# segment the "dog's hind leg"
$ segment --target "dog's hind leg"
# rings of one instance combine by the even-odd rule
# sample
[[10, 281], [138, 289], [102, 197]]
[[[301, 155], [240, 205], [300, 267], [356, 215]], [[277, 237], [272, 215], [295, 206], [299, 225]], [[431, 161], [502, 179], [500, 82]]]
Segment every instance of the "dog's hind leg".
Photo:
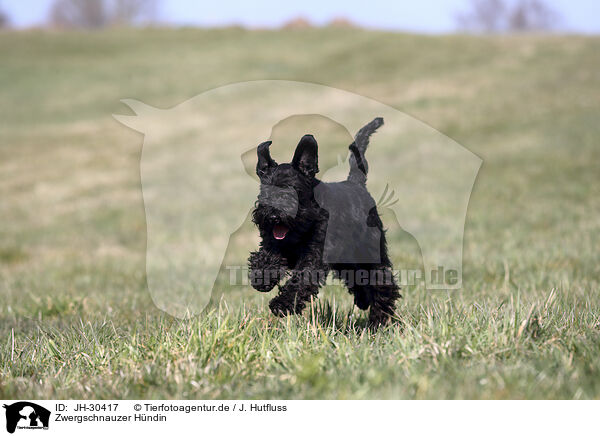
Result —
[[354, 295], [354, 301], [357, 307], [362, 310], [367, 310], [370, 306], [369, 321], [369, 325], [376, 328], [380, 325], [386, 324], [390, 317], [393, 316], [395, 308], [395, 301], [400, 297], [399, 288], [395, 282], [391, 268], [384, 266], [368, 266], [364, 265], [353, 271], [353, 275], [344, 274], [342, 277], [348, 287], [349, 292]]
[[386, 268], [376, 271], [382, 275], [377, 278], [376, 284], [370, 285], [369, 290], [371, 294], [371, 307], [369, 315], [369, 326], [376, 328], [387, 323], [390, 318], [395, 314], [395, 301], [400, 298], [399, 287], [395, 282], [391, 268]]
[[372, 300], [372, 293], [367, 284], [357, 284], [356, 281], [357, 278], [355, 268], [344, 268], [338, 264], [334, 266], [335, 275], [346, 285], [350, 294], [354, 296], [354, 302], [357, 307], [362, 310], [367, 310], [371, 304]]
[[360, 286], [356, 285], [349, 288], [350, 293], [354, 295], [354, 302], [357, 307], [362, 310], [367, 310], [370, 306], [372, 302], [372, 298], [373, 292], [368, 286]]
[[395, 307], [395, 300], [400, 297], [397, 286], [384, 285], [386, 286], [377, 286], [373, 293], [373, 302], [371, 305], [369, 316], [369, 325], [376, 328], [377, 327], [386, 324], [390, 318], [394, 315]]

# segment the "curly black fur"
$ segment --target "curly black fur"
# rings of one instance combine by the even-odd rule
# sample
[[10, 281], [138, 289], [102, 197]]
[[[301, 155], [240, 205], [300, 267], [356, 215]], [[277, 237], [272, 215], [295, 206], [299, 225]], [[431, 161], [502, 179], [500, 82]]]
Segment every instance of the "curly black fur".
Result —
[[[373, 199], [367, 191], [365, 184], [368, 166], [364, 156], [370, 136], [383, 122], [382, 118], [377, 118], [360, 130], [350, 148], [352, 152], [350, 164], [351, 170], [347, 181], [339, 183], [323, 183], [314, 176], [318, 171], [318, 147], [313, 135], [306, 135], [300, 140], [291, 163], [277, 164], [269, 155], [270, 140], [261, 144], [257, 148], [258, 160], [256, 171], [261, 181], [260, 191], [252, 217], [260, 232], [261, 241], [259, 250], [250, 254], [249, 261], [251, 285], [260, 292], [269, 292], [289, 274], [288, 280], [279, 286], [279, 294], [271, 300], [269, 306], [274, 315], [300, 314], [308, 301], [317, 294], [330, 271], [345, 282], [357, 306], [364, 311], [370, 307], [369, 323], [374, 326], [385, 324], [394, 311], [395, 300], [400, 297], [399, 290], [392, 273], [392, 265], [388, 255], [384, 229]], [[324, 249], [344, 247], [346, 240], [356, 240], [357, 234], [344, 234], [345, 229], [356, 229], [357, 222], [367, 230], [366, 243], [375, 242], [377, 261], [338, 262], [324, 259]], [[324, 203], [314, 194], [318, 190], [321, 197], [352, 199], [344, 203], [336, 202], [333, 209], [324, 209]], [[338, 232], [328, 231], [330, 215], [336, 215]], [[365, 271], [374, 276], [364, 281]]]

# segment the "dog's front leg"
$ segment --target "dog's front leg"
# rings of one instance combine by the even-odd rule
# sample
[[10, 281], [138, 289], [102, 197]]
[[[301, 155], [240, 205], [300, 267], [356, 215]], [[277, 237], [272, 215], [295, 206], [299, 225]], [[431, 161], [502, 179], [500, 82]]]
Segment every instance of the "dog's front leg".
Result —
[[278, 282], [282, 279], [285, 274], [286, 268], [286, 262], [281, 255], [268, 251], [261, 247], [259, 251], [251, 253], [248, 260], [249, 268], [249, 277], [252, 287], [261, 292], [268, 292], [272, 290]]
[[270, 301], [269, 306], [271, 310], [275, 315], [282, 316], [289, 314], [298, 314], [302, 312], [310, 298], [317, 295], [320, 287], [325, 283], [328, 269], [321, 261], [314, 260], [314, 258], [306, 258], [293, 270], [289, 279], [284, 285], [280, 287], [280, 291], [278, 295]]

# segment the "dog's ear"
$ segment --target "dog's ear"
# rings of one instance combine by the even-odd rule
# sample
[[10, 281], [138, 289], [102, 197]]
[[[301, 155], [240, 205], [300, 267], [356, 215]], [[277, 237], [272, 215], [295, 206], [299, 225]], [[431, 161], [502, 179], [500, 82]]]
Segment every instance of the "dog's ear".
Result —
[[292, 166], [309, 177], [313, 177], [319, 171], [318, 164], [318, 145], [313, 135], [307, 134], [302, 137], [296, 148], [292, 162]]
[[257, 163], [256, 170], [257, 175], [261, 178], [265, 175], [268, 170], [278, 165], [272, 158], [271, 159], [269, 148], [272, 142], [273, 141], [267, 141], [260, 144], [257, 148], [257, 153], [258, 159]]

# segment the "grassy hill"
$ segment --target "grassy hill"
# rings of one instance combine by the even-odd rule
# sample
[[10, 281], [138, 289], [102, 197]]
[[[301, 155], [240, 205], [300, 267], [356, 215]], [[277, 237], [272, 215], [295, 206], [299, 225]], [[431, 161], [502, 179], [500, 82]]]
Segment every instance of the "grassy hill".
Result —
[[[0, 32], [0, 299], [0, 398], [600, 398], [600, 38], [567, 36], [425, 36], [346, 29], [313, 29], [278, 31], [151, 29], [92, 33]], [[230, 83], [261, 79], [282, 79], [312, 82], [340, 88], [378, 100], [421, 120], [479, 155], [484, 160], [469, 204], [464, 245], [465, 282], [461, 292], [429, 292], [416, 286], [405, 289], [398, 310], [403, 322], [372, 334], [360, 328], [364, 315], [351, 310], [351, 298], [341, 289], [326, 289], [304, 317], [273, 319], [262, 296], [235, 310], [222, 309], [182, 322], [154, 307], [145, 282], [146, 227], [139, 170], [142, 136], [114, 121], [112, 113], [129, 113], [119, 99], [134, 98], [160, 108], [169, 108], [204, 91]], [[411, 252], [406, 263], [419, 262]]]

